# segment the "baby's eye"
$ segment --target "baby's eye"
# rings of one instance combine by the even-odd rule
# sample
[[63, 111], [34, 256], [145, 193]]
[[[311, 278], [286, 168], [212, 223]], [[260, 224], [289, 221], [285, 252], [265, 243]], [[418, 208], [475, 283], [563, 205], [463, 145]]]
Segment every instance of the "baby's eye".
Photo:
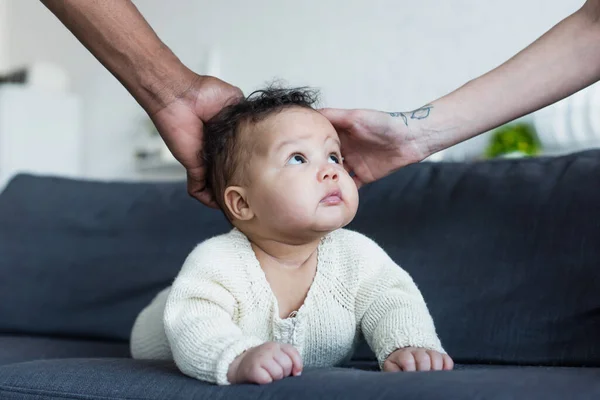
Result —
[[292, 156], [288, 162], [288, 164], [295, 165], [306, 163], [306, 159], [302, 155], [298, 154], [296, 154]]
[[328, 162], [339, 164], [340, 162], [340, 158], [335, 154], [330, 154]]

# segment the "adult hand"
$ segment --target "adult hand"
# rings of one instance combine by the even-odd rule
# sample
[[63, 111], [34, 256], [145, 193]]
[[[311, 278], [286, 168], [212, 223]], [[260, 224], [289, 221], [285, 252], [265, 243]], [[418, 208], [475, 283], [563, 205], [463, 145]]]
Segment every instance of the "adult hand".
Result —
[[427, 153], [421, 144], [418, 131], [409, 127], [409, 121], [426, 118], [429, 113], [430, 106], [425, 106], [417, 110], [405, 113], [390, 113], [372, 110], [348, 110], [327, 108], [319, 110], [332, 124], [336, 129], [340, 137], [342, 153], [346, 169], [354, 173], [354, 179], [358, 187], [381, 178], [406, 165], [420, 161], [426, 157]]
[[217, 78], [190, 73], [189, 85], [169, 103], [150, 116], [166, 144], [176, 159], [186, 168], [187, 176], [188, 193], [192, 196], [208, 206], [216, 207], [212, 192], [206, 188], [205, 179], [205, 169], [202, 159], [203, 133], [204, 123], [216, 114], [230, 101], [243, 95], [241, 90]]
[[152, 119], [163, 139], [175, 157], [187, 169], [188, 193], [207, 205], [217, 206], [205, 185], [205, 170], [202, 164], [203, 123], [213, 116], [232, 98], [243, 95], [239, 89], [211, 76], [200, 76], [186, 67], [158, 37], [131, 0], [82, 1], [78, 0], [40, 0], [128, 90]]

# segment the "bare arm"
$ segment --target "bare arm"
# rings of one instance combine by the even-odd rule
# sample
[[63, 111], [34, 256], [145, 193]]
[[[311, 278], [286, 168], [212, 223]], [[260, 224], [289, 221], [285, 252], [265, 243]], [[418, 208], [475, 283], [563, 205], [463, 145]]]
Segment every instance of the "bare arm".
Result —
[[187, 169], [188, 183], [188, 192], [203, 203], [215, 206], [212, 194], [205, 184], [205, 169], [201, 158], [203, 126], [204, 122], [216, 114], [231, 98], [243, 95], [239, 89], [214, 77], [198, 75], [186, 67], [157, 36], [130, 0], [40, 0], [109, 71], [119, 80], [151, 117], [163, 139], [175, 157]]
[[175, 95], [183, 91], [193, 73], [189, 71], [158, 37], [130, 0], [40, 0], [74, 35], [128, 90], [148, 113], [152, 114], [173, 100]]
[[582, 8], [559, 23], [533, 43], [502, 65], [480, 77], [469, 82], [455, 91], [431, 103], [432, 107], [429, 117], [421, 120], [408, 120], [409, 128], [412, 123], [419, 133], [426, 156], [501, 125], [507, 122], [544, 107], [576, 92], [600, 79], [600, 0], [588, 0]]
[[381, 178], [406, 165], [420, 161], [437, 152], [564, 98], [595, 82], [600, 79], [600, 0], [588, 0], [582, 8], [562, 21], [533, 43], [509, 60], [495, 69], [471, 81], [449, 94], [425, 106], [410, 112], [386, 112], [371, 110], [357, 110], [325, 109], [321, 111], [335, 127], [340, 135], [345, 167], [355, 173], [354, 179], [359, 186]]

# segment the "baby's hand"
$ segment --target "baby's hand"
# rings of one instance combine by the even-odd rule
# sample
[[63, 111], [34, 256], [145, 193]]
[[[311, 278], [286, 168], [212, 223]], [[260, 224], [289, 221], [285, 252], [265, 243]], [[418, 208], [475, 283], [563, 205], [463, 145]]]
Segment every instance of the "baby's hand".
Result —
[[383, 370], [387, 372], [410, 371], [450, 370], [452, 370], [454, 365], [453, 361], [447, 354], [443, 354], [436, 351], [420, 348], [409, 347], [395, 350], [386, 360], [383, 366]]
[[300, 356], [298, 352], [293, 346], [274, 342], [269, 342], [262, 345], [250, 349], [236, 358], [229, 367], [227, 377], [230, 383], [234, 384], [243, 383], [250, 383], [265, 384], [282, 379], [291, 375], [298, 376], [302, 373], [303, 364]]

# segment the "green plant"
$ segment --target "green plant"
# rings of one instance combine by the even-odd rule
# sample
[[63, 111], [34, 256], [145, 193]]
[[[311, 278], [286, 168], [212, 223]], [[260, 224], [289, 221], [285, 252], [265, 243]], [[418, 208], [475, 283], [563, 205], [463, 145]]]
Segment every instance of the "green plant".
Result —
[[485, 158], [495, 158], [509, 155], [528, 156], [534, 156], [540, 153], [541, 149], [541, 145], [534, 127], [530, 124], [521, 122], [504, 125], [496, 129], [493, 133], [485, 153]]

